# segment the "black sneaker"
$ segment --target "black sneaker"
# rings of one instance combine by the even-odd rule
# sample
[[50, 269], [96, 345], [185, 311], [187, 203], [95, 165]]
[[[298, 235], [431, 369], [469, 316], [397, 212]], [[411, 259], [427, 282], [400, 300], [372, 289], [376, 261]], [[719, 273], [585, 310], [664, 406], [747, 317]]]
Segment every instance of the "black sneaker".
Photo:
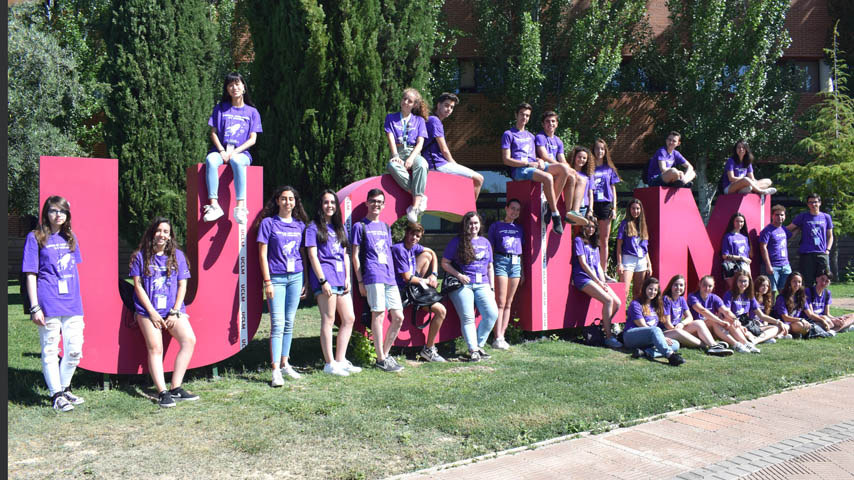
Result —
[[437, 362], [441, 363], [446, 361], [438, 352], [435, 346], [429, 348], [425, 346], [419, 353], [419, 356], [423, 359], [428, 362]]
[[669, 364], [672, 366], [678, 366], [684, 363], [685, 363], [685, 361], [677, 352], [673, 352], [668, 359]]
[[556, 212], [552, 214], [553, 231], [558, 234], [561, 235], [564, 231], [561, 218], [559, 214]]
[[684, 188], [691, 189], [693, 185], [693, 182], [686, 182], [688, 183], [683, 182], [682, 188]]
[[646, 356], [645, 351], [639, 348], [635, 348], [632, 353], [631, 357], [634, 359], [642, 358]]
[[158, 405], [162, 408], [169, 408], [177, 406], [173, 399], [171, 393], [167, 390], [165, 390], [161, 392], [160, 391], [159, 396]]
[[175, 401], [194, 401], [199, 400], [200, 397], [198, 395], [188, 392], [181, 387], [176, 387], [169, 392]]
[[481, 356], [479, 352], [480, 351], [474, 350], [470, 351], [469, 350], [468, 361], [471, 362], [478, 362], [481, 360]]
[[81, 405], [86, 401], [82, 398], [72, 393], [71, 386], [66, 387], [62, 394], [72, 405]]
[[52, 407], [56, 410], [62, 412], [67, 412], [73, 410], [74, 406], [70, 402], [63, 394], [63, 392], [58, 392], [52, 396]]
[[479, 348], [478, 351], [477, 351], [481, 359], [485, 360], [491, 358], [491, 355], [490, 355], [481, 348]]
[[390, 361], [391, 357], [390, 356], [382, 361], [376, 361], [375, 366], [380, 369], [386, 372], [398, 372], [404, 368], [400, 366], [393, 362], [393, 360]]
[[706, 350], [706, 354], [713, 356], [719, 356], [723, 357], [732, 355], [733, 351], [728, 348], [728, 344], [725, 342], [718, 342], [718, 343], [710, 347]]

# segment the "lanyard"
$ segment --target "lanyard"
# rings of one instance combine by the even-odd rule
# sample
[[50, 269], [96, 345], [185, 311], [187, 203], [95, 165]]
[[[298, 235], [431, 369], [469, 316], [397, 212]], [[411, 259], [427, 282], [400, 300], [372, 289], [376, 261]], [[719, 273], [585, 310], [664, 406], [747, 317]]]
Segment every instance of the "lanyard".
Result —
[[410, 126], [412, 118], [412, 114], [411, 112], [408, 120], [404, 120], [402, 113], [400, 113], [400, 118], [403, 130], [400, 143], [404, 145], [408, 145], [408, 137], [410, 129]]

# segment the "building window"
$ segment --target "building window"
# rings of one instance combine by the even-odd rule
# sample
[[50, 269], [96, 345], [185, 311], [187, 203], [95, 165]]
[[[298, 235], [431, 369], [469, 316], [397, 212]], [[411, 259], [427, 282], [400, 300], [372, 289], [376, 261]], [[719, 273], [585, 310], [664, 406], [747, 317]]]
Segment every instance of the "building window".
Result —
[[809, 61], [794, 60], [786, 62], [785, 66], [793, 81], [793, 89], [798, 92], [805, 93], [816, 93], [820, 91], [819, 60]]

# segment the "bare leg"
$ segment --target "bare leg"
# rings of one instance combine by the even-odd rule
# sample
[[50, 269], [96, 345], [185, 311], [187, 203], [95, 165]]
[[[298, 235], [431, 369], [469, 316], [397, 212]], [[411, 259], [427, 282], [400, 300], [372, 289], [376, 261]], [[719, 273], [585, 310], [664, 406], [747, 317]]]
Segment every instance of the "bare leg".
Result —
[[481, 174], [477, 173], [472, 178], [474, 190], [475, 200], [477, 200], [484, 182], [484, 178]]
[[577, 181], [573, 194], [572, 199], [572, 210], [576, 211], [576, 212], [580, 211], [587, 185], [587, 179], [579, 175], [576, 175]]
[[539, 170], [535, 170], [532, 179], [535, 181], [543, 184], [543, 189], [551, 212], [557, 212], [557, 202], [555, 197], [554, 184], [554, 178], [550, 173]]
[[779, 333], [779, 328], [775, 326], [771, 325], [767, 325], [762, 327], [761, 328], [761, 334], [754, 339], [754, 343], [759, 344], [757, 343], [762, 343], [766, 341], [771, 338], [773, 338]]
[[711, 346], [715, 344], [714, 338], [705, 321], [698, 320], [685, 324], [684, 329], [701, 340], [706, 346]]
[[702, 343], [698, 338], [688, 332], [684, 329], [674, 329], [668, 330], [663, 332], [665, 337], [673, 339], [678, 341], [681, 345], [689, 347], [697, 348], [701, 347]]
[[398, 335], [402, 325], [404, 317], [402, 310], [389, 310], [390, 324], [385, 335], [385, 339], [383, 343], [384, 347], [383, 354], [384, 352], [384, 357], [388, 355]]
[[517, 289], [520, 282], [520, 278], [511, 278], [500, 276], [495, 277], [496, 291], [496, 300], [499, 315], [496, 325], [495, 334], [496, 338], [504, 338], [505, 333], [512, 315], [512, 303]]
[[547, 167], [547, 171], [553, 175], [554, 181], [554, 194], [557, 201], [560, 197], [561, 193], [565, 194], [564, 199], [566, 204], [568, 205], [570, 200], [570, 192], [566, 190], [566, 187], [570, 173], [568, 165], [563, 163], [559, 163], [557, 164], [552, 164]]
[[158, 393], [166, 389], [162, 362], [163, 356], [162, 331], [154, 326], [148, 318], [137, 314], [135, 317], [146, 343], [147, 351], [147, 360], [150, 375], [154, 383]]
[[620, 308], [621, 302], [615, 293], [608, 287], [607, 291], [594, 282], [588, 282], [581, 291], [602, 303], [602, 324], [606, 338], [611, 337], [611, 321], [614, 315]]
[[[350, 293], [343, 295], [335, 295], [336, 303], [336, 309], [341, 320], [336, 343], [337, 347], [335, 354], [335, 361], [340, 362], [345, 361], [346, 352], [349, 341], [352, 334], [353, 325], [355, 320]], [[330, 339], [330, 350], [331, 348], [331, 337]]]
[[386, 356], [386, 351], [383, 347], [383, 329], [385, 313], [384, 311], [382, 312], [371, 312], [371, 328], [374, 339], [374, 344], [378, 362], [384, 361]]
[[332, 339], [332, 333], [336, 310], [337, 294], [328, 295], [321, 293], [316, 297], [321, 316], [321, 323], [320, 340], [323, 357], [325, 363], [329, 364], [334, 361]]
[[187, 315], [180, 315], [175, 324], [169, 332], [179, 343], [180, 349], [176, 357], [171, 382], [172, 388], [176, 388], [182, 385], [184, 376], [193, 354], [196, 339]]
[[429, 328], [426, 344], [426, 347], [430, 348], [434, 346], [436, 337], [445, 318], [447, 313], [446, 309], [443, 304], [437, 302], [431, 305], [430, 309], [434, 316]]
[[608, 243], [609, 244], [611, 225], [611, 219], [606, 220], [599, 220], [599, 237], [600, 259], [600, 265], [602, 269], [602, 272], [607, 272], [606, 268], [609, 255]]

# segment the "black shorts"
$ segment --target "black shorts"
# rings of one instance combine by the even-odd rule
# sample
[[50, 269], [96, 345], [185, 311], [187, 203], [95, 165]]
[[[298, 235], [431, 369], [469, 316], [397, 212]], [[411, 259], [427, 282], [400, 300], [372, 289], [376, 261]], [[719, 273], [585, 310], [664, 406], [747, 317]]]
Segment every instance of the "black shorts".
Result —
[[593, 207], [593, 213], [596, 218], [600, 220], [610, 220], [612, 212], [613, 206], [612, 202], [594, 202]]

